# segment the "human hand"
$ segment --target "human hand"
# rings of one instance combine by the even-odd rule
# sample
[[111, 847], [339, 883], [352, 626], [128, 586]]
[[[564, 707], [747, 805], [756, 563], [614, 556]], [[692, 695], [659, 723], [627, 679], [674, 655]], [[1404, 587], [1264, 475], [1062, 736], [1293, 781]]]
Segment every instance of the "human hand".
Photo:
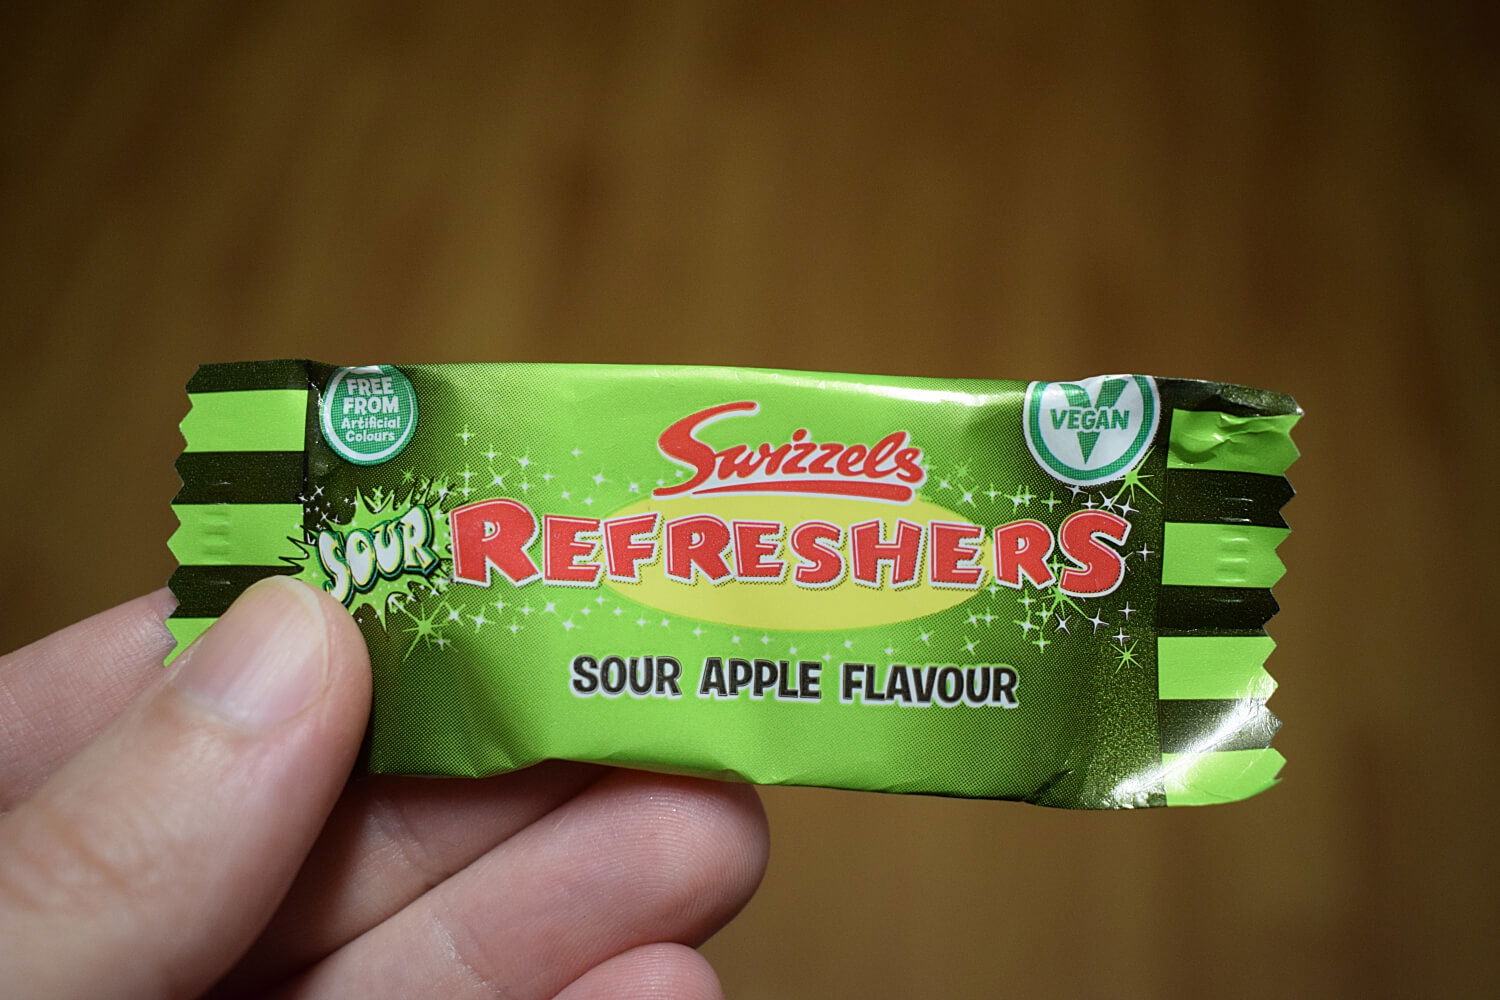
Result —
[[173, 605], [165, 590], [103, 613], [0, 659], [0, 980], [14, 997], [284, 996], [581, 998], [714, 997], [721, 991], [710, 967], [693, 949], [737, 913], [759, 882], [767, 852], [764, 818], [752, 788], [559, 762], [492, 779], [347, 778], [368, 718], [370, 677], [363, 641], [345, 610], [325, 595], [281, 577], [251, 587], [214, 627], [164, 671], [159, 665], [171, 642], [160, 622]]

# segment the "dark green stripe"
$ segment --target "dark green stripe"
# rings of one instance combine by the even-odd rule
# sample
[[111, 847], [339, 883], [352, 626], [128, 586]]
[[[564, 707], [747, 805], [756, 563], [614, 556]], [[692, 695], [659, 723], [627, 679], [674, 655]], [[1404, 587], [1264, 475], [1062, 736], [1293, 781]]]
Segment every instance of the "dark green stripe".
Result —
[[1157, 378], [1157, 385], [1165, 411], [1176, 409], [1199, 411], [1217, 410], [1239, 416], [1300, 414], [1302, 410], [1293, 397], [1282, 393], [1222, 383], [1166, 378]]
[[296, 502], [304, 487], [304, 452], [196, 452], [181, 454], [174, 466], [183, 482], [182, 488], [173, 500], [174, 504], [224, 503], [277, 503]]
[[300, 360], [279, 360], [201, 365], [187, 385], [188, 394], [245, 390], [307, 389], [310, 385], [307, 363]]
[[1265, 707], [1263, 702], [1247, 700], [1166, 700], [1159, 702], [1159, 734], [1163, 753], [1208, 752], [1260, 749], [1269, 747], [1280, 725], [1279, 719]]
[[1162, 586], [1158, 603], [1158, 631], [1163, 634], [1231, 634], [1257, 633], [1277, 613], [1279, 607], [1271, 591], [1266, 589], [1248, 588], [1181, 586]]
[[179, 602], [173, 616], [184, 618], [208, 618], [220, 616], [242, 592], [258, 580], [277, 575], [291, 575], [300, 571], [295, 566], [181, 566], [170, 576], [169, 585]]
[[1164, 520], [1174, 522], [1225, 523], [1284, 528], [1287, 524], [1278, 511], [1291, 499], [1295, 491], [1284, 477], [1248, 473], [1181, 469], [1169, 469], [1166, 475], [1166, 498], [1164, 502]]

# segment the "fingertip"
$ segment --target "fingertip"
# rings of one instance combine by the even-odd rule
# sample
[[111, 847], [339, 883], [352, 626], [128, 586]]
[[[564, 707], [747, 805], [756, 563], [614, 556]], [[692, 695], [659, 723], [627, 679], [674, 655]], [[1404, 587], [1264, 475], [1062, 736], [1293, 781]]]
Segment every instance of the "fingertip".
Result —
[[694, 949], [675, 943], [658, 943], [640, 946], [614, 956], [583, 975], [558, 994], [556, 1000], [723, 1000], [723, 990], [716, 973], [709, 962]]

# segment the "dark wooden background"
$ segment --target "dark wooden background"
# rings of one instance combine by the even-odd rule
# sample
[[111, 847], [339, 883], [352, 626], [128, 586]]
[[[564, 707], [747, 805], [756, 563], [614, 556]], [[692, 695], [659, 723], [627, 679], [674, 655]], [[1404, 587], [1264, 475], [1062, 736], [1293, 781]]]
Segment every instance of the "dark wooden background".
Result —
[[1195, 4], [345, 3], [7, 5], [0, 15], [0, 317], [4, 372], [0, 641], [12, 646], [165, 581], [183, 383], [197, 362], [297, 355], [334, 362], [510, 360], [721, 363], [1030, 379], [1124, 370], [1240, 381], [1295, 392], [1306, 408], [1276, 637], [1284, 784], [1241, 806], [1122, 815], [795, 789], [765, 793], [777, 840], [764, 892], [708, 949], [734, 997], [1244, 996], [1450, 996], [1489, 992], [1496, 979], [1500, 668], [1495, 530], [1485, 512], [1497, 499], [1497, 180], [1500, 176], [1498, 26], [1481, 5], [1350, 3]]

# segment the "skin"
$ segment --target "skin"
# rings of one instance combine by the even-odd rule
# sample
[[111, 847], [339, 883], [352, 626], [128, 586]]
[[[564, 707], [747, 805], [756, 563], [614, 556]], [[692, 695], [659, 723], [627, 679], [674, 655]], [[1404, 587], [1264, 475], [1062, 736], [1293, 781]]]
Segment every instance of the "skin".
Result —
[[768, 847], [764, 817], [752, 788], [560, 762], [484, 780], [348, 778], [369, 713], [369, 669], [363, 642], [347, 612], [325, 595], [283, 577], [252, 586], [223, 618], [165, 671], [159, 665], [172, 642], [161, 622], [173, 605], [165, 590], [121, 605], [0, 659], [0, 968], [17, 996], [372, 998], [412, 996], [538, 998], [709, 998], [722, 996], [716, 976], [694, 948], [727, 922], [746, 902], [762, 876]]

